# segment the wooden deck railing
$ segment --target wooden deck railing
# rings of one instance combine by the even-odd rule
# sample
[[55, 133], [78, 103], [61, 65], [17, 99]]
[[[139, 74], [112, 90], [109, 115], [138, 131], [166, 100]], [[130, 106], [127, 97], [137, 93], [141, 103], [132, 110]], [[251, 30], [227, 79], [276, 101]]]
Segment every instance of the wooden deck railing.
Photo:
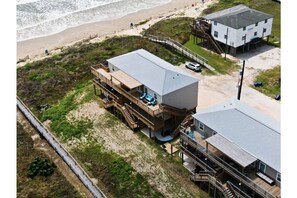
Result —
[[154, 129], [155, 130], [162, 128], [164, 125], [164, 123], [160, 121], [154, 120], [156, 121], [151, 121], [150, 119], [139, 112], [137, 111], [129, 105], [127, 104], [125, 104], [126, 108], [128, 108], [129, 111], [137, 117], [145, 124], [150, 128]]
[[[101, 82], [103, 82], [110, 86], [111, 87], [125, 97], [138, 106], [152, 116], [155, 116], [163, 112], [160, 108], [159, 108], [155, 110], [152, 109], [141, 101], [141, 100], [137, 98], [130, 93], [114, 83], [111, 79], [108, 79], [97, 71], [96, 70], [94, 67], [91, 67], [91, 70], [94, 75], [99, 78], [100, 78]], [[96, 80], [96, 84], [101, 83]]]
[[[208, 159], [220, 167], [226, 172], [235, 178], [240, 182], [248, 187], [253, 190], [260, 195], [264, 197], [270, 198], [274, 198], [277, 197], [273, 195], [265, 189], [263, 188], [240, 172], [223, 160], [217, 157], [211, 153], [210, 152], [206, 152], [206, 149], [201, 145], [197, 142], [192, 139], [184, 133], [180, 133], [180, 138], [187, 143], [197, 150], [202, 154]], [[186, 150], [188, 150], [182, 146], [181, 147]], [[193, 155], [190, 151], [187, 152]], [[200, 158], [195, 158], [198, 159]]]

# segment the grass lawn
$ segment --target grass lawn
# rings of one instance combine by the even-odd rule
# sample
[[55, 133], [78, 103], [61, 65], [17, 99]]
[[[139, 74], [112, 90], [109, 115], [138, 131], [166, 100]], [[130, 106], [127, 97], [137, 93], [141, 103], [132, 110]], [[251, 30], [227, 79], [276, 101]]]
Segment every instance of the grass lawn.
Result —
[[[194, 38], [195, 37], [191, 36], [189, 41], [185, 43], [184, 47], [185, 46], [195, 52], [208, 60], [208, 64], [215, 68], [215, 72], [217, 73], [226, 74], [230, 73], [239, 69], [239, 67], [235, 62], [228, 59], [225, 60], [224, 57], [221, 56], [213, 52], [211, 52], [194, 43]], [[212, 74], [214, 73], [208, 70], [209, 69], [204, 69], [203, 72], [205, 72], [207, 74]]]
[[274, 16], [272, 30], [272, 34], [270, 37], [269, 42], [273, 45], [280, 47], [281, 40], [281, 36], [280, 32], [281, 30], [281, 21], [280, 17], [281, 11], [281, 4], [275, 1], [269, 0], [220, 0], [218, 3], [211, 5], [206, 9], [203, 11], [202, 15], [210, 14], [211, 13], [231, 7], [241, 4], [243, 4], [251, 8], [270, 14]]
[[149, 185], [148, 181], [141, 175], [134, 170], [124, 159], [120, 157], [116, 154], [109, 151], [106, 151], [99, 145], [95, 143], [81, 148], [75, 148], [73, 151], [75, 155], [81, 161], [82, 161], [86, 169], [91, 173], [93, 177], [100, 179], [105, 185], [108, 191], [115, 197], [151, 197], [155, 198], [164, 196]]
[[51, 106], [56, 104], [70, 91], [78, 87], [84, 86], [93, 76], [90, 71], [90, 66], [101, 63], [106, 64], [106, 60], [113, 57], [139, 49], [143, 48], [161, 58], [175, 65], [185, 62], [186, 59], [182, 56], [168, 49], [161, 45], [136, 36], [129, 36], [125, 37], [117, 37], [111, 38], [99, 43], [75, 45], [75, 46], [65, 49], [59, 54], [42, 60], [27, 64], [23, 67], [17, 69], [17, 94], [32, 111], [40, 118], [42, 115], [42, 109], [46, 106]]
[[193, 18], [187, 17], [177, 17], [179, 18], [168, 19], [162, 20], [153, 25], [148, 29], [144, 31], [144, 33], [149, 34], [156, 36], [165, 37], [170, 38], [183, 44], [187, 42], [188, 41], [191, 34], [190, 24], [193, 22]]
[[276, 66], [278, 67], [261, 72], [258, 76], [257, 75], [254, 81], [259, 81], [263, 83], [263, 86], [259, 87], [257, 87], [251, 86], [255, 89], [273, 98], [277, 95], [279, 95], [281, 91], [281, 87], [280, 82], [281, 77], [280, 75], [281, 71], [280, 66]]

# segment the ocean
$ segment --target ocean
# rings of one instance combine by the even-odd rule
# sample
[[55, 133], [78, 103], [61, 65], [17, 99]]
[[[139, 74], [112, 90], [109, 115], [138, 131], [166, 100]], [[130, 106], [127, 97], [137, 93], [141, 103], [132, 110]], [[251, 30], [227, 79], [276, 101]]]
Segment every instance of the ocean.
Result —
[[168, 3], [172, 0], [18, 0], [16, 5], [17, 21], [17, 41], [21, 41], [43, 36], [54, 34], [62, 31], [70, 27], [78, 26], [84, 24], [93, 22], [111, 20], [122, 17], [128, 14], [136, 12], [143, 9], [147, 9]]

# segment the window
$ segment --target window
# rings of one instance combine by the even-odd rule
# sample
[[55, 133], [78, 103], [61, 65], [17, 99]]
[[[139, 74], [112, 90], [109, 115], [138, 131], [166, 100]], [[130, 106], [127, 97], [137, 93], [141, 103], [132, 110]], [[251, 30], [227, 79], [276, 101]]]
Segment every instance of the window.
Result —
[[257, 26], [258, 26], [258, 22], [254, 25]]
[[266, 169], [266, 165], [262, 162], [260, 162], [259, 165], [259, 171], [263, 173], [265, 173]]
[[199, 129], [202, 131], [204, 131], [204, 124], [200, 122], [199, 123]]
[[268, 23], [266, 22], [269, 20], [265, 19], [264, 23]]
[[267, 32], [266, 31], [266, 28], [263, 28], [263, 33]]
[[254, 36], [257, 36], [257, 32], [254, 32]]
[[214, 21], [214, 25], [217, 25], [217, 23], [218, 22]]
[[277, 173], [276, 178], [277, 181], [281, 182], [281, 174], [279, 173]]
[[243, 35], [242, 40], [246, 40], [246, 36], [244, 36]]
[[227, 35], [224, 35], [224, 39], [227, 39]]
[[243, 27], [243, 31], [247, 30], [246, 29], [246, 27]]
[[218, 32], [216, 31], [214, 31], [214, 37], [218, 37]]

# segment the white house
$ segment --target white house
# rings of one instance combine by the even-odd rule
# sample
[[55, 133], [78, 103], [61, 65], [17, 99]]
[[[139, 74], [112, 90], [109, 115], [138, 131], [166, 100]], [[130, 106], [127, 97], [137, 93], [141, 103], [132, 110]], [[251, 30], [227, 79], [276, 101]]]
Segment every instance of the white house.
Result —
[[232, 50], [244, 45], [248, 44], [248, 46], [255, 41], [267, 37], [271, 35], [273, 19], [272, 15], [268, 14], [255, 10], [243, 5], [239, 5], [234, 7], [204, 16], [203, 18], [211, 23], [211, 34], [214, 39], [219, 42], [227, 45]]

